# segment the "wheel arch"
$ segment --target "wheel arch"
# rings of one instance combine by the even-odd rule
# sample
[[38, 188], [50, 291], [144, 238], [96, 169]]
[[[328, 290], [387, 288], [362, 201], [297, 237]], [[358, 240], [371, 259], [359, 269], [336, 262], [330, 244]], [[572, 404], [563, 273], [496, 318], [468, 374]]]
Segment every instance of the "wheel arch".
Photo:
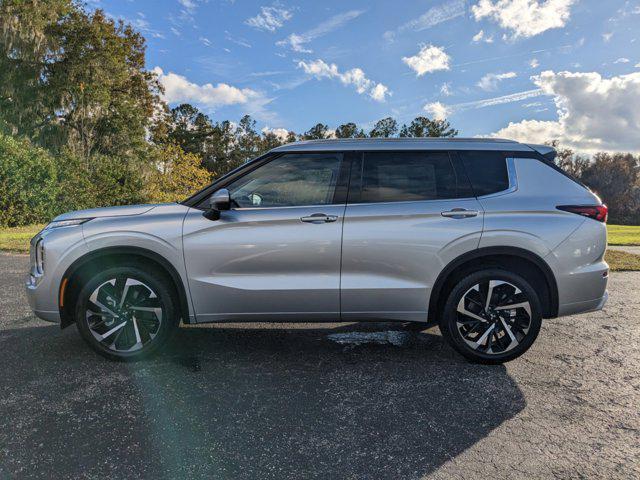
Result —
[[480, 248], [464, 254], [450, 262], [438, 275], [431, 292], [428, 309], [428, 318], [430, 323], [437, 321], [438, 316], [442, 309], [450, 287], [462, 276], [488, 267], [499, 267], [521, 275], [531, 282], [540, 295], [544, 318], [552, 318], [557, 317], [559, 300], [557, 283], [554, 275], [548, 264], [539, 256], [529, 251], [516, 247], [490, 247]]
[[58, 289], [58, 305], [61, 321], [61, 329], [74, 323], [73, 305], [81, 287], [78, 281], [83, 273], [92, 267], [97, 268], [102, 268], [116, 264], [129, 264], [137, 262], [154, 266], [164, 272], [172, 282], [179, 302], [179, 309], [182, 319], [186, 323], [190, 322], [188, 295], [182, 278], [173, 264], [161, 255], [145, 248], [132, 246], [116, 246], [102, 248], [88, 253], [75, 260], [67, 269], [61, 279]]

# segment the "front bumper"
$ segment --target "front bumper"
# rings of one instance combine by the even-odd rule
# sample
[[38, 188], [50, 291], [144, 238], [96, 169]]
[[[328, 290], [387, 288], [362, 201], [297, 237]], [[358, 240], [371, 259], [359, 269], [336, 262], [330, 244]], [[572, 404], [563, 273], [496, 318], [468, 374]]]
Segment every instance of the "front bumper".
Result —
[[52, 310], [44, 308], [41, 301], [43, 296], [38, 291], [38, 287], [32, 274], [29, 274], [26, 281], [25, 290], [29, 305], [36, 317], [49, 322], [60, 323], [60, 314], [58, 310]]
[[[81, 227], [73, 226], [40, 231], [31, 241], [30, 256], [30, 268], [25, 280], [25, 291], [30, 307], [37, 317], [46, 321], [59, 323], [61, 319], [59, 309], [59, 300], [58, 296], [61, 282], [65, 272], [77, 256], [86, 253]], [[41, 265], [37, 265], [35, 248], [39, 240], [44, 241]]]

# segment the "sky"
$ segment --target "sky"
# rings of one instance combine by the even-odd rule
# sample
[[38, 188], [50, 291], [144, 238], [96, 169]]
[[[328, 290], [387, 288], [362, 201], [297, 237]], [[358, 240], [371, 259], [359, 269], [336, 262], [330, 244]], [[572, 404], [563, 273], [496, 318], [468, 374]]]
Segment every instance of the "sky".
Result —
[[238, 121], [246, 112], [256, 118], [260, 129], [303, 132], [319, 121], [333, 128], [350, 121], [368, 131], [377, 120], [391, 115], [403, 124], [419, 115], [448, 119], [462, 136], [494, 136], [539, 143], [556, 138], [564, 145], [588, 154], [599, 150], [640, 152], [640, 0], [422, 0], [418, 1], [336, 0], [297, 1], [203, 0], [91, 0], [88, 8], [102, 8], [109, 16], [129, 22], [147, 37], [147, 67], [157, 73], [165, 89], [165, 100], [172, 106], [185, 102], [194, 104], [216, 121], [227, 120]]

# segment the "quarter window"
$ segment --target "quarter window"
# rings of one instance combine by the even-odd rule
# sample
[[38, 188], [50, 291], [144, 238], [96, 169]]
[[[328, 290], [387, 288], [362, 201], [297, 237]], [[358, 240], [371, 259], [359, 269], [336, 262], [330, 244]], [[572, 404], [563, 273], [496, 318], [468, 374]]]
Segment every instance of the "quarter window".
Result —
[[360, 203], [415, 201], [454, 198], [458, 197], [456, 175], [447, 152], [374, 152], [364, 154]]
[[458, 154], [462, 161], [476, 196], [482, 196], [506, 190], [509, 188], [509, 180], [505, 156], [502, 152], [492, 151], [459, 151]]
[[233, 208], [260, 208], [317, 205], [329, 204], [333, 202], [333, 198], [340, 168], [340, 156], [335, 154], [288, 154], [277, 158], [237, 179], [226, 187], [229, 191]]

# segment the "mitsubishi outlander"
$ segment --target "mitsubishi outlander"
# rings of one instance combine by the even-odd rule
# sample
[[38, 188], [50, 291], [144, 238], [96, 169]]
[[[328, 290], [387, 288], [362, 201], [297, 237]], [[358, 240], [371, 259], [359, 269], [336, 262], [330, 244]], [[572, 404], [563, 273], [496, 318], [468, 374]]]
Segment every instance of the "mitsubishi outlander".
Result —
[[451, 139], [402, 138], [304, 141], [281, 146], [227, 174], [181, 203], [125, 206], [77, 211], [58, 216], [31, 240], [31, 266], [25, 287], [34, 315], [65, 327], [75, 323], [82, 336], [95, 351], [113, 360], [133, 360], [157, 352], [182, 322], [192, 324], [210, 322], [308, 322], [395, 321], [424, 328], [437, 324], [447, 342], [470, 361], [498, 364], [520, 356], [534, 343], [544, 319], [601, 309], [607, 300], [608, 266], [605, 262], [607, 209], [598, 197], [554, 165], [555, 151], [550, 147], [496, 139]]

